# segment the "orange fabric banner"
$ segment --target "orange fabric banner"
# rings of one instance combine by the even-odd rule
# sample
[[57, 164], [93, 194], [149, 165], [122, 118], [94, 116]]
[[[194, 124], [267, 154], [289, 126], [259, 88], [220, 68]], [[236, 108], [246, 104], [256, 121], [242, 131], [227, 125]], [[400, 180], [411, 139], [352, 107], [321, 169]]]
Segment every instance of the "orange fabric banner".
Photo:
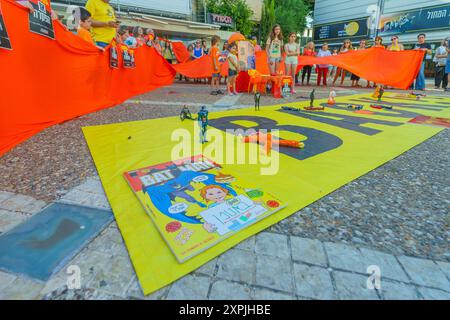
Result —
[[163, 86], [169, 85], [173, 82], [175, 71], [160, 54], [150, 47], [145, 47], [135, 50], [136, 69], [125, 69], [121, 67], [122, 61], [119, 47], [119, 69], [109, 68], [109, 49], [104, 52], [70, 32], [58, 21], [53, 21], [56, 41], [28, 31], [28, 13], [25, 8], [9, 0], [0, 0], [4, 18], [13, 47], [12, 51], [0, 49], [0, 155], [47, 127], [85, 114], [116, 105], [135, 95]]
[[172, 50], [177, 59], [179, 63], [183, 63], [188, 61], [190, 57], [190, 54], [185, 45], [181, 42], [170, 42], [172, 45]]
[[[55, 41], [29, 31], [28, 10], [10, 0], [0, 0], [4, 18], [13, 49], [12, 51], [0, 49], [0, 156], [18, 144], [47, 127], [82, 115], [116, 105], [131, 97], [172, 83], [177, 72], [191, 78], [210, 78], [212, 73], [212, 62], [210, 56], [172, 66], [153, 48], [145, 46], [134, 50], [136, 68], [124, 69], [122, 65], [121, 49], [118, 45], [119, 68], [115, 69], [110, 68], [110, 55], [108, 47], [104, 52], [70, 32], [58, 21], [54, 21]], [[331, 57], [319, 58], [301, 56], [298, 61], [304, 64], [329, 63], [343, 68], [365, 79], [394, 87], [406, 89], [412, 83], [420, 68], [424, 52], [411, 50], [398, 52], [392, 52], [377, 48], [356, 51]], [[266, 51], [260, 51], [256, 53], [256, 68], [263, 74], [269, 74]], [[227, 75], [227, 63], [222, 66], [222, 75]]]
[[326, 64], [330, 64], [344, 69], [364, 79], [385, 85], [401, 89], [408, 89], [416, 77], [420, 69], [424, 56], [425, 52], [421, 50], [390, 51], [383, 48], [377, 48], [373, 47], [365, 50], [357, 50], [329, 57], [314, 57], [300, 56], [298, 60], [300, 65]]

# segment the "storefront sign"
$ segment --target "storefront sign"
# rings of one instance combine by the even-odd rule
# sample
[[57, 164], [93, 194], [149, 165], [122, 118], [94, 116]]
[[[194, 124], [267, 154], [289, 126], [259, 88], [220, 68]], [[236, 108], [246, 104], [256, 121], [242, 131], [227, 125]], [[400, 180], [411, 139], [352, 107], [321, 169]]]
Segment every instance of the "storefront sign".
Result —
[[327, 41], [343, 39], [347, 38], [354, 39], [361, 39], [369, 36], [369, 30], [367, 24], [368, 17], [364, 18], [328, 24], [314, 26], [314, 40], [322, 42]]
[[233, 26], [233, 20], [231, 17], [227, 16], [220, 15], [212, 13], [210, 13], [209, 16], [209, 23], [222, 26], [226, 26], [228, 27]]
[[414, 33], [432, 30], [437, 30], [450, 29], [450, 4], [442, 5], [395, 13], [389, 14], [383, 14], [380, 19], [379, 30], [380, 30], [379, 35], [387, 35], [407, 33]]

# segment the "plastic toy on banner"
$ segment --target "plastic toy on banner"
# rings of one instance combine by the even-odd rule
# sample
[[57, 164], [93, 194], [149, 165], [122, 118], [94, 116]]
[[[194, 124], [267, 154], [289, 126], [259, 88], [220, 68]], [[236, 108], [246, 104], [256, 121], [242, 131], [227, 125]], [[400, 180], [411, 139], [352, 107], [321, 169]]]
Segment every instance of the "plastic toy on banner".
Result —
[[322, 106], [316, 107], [314, 106], [315, 94], [315, 89], [313, 89], [310, 94], [310, 105], [308, 107], [304, 107], [304, 109], [310, 111], [323, 110], [326, 109]]
[[255, 92], [254, 96], [255, 106], [255, 111], [259, 111], [260, 109], [260, 102], [261, 94], [259, 92]]
[[334, 105], [335, 103], [336, 92], [334, 90], [330, 92], [329, 97], [327, 103], [329, 105]]
[[197, 120], [199, 125], [200, 131], [200, 141], [202, 144], [208, 142], [206, 138], [207, 129], [208, 123], [208, 111], [206, 108], [206, 106], [202, 106], [200, 112], [199, 110]]

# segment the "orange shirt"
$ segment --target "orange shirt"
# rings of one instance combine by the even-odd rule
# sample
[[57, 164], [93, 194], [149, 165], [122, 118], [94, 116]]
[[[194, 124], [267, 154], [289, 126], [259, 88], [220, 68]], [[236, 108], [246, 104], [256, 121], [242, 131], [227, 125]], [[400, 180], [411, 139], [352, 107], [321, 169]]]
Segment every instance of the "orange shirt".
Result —
[[[213, 73], [218, 73], [220, 72], [220, 68], [219, 59], [220, 54], [219, 50], [217, 46], [213, 46], [210, 51], [210, 54], [214, 62], [213, 63]], [[214, 67], [214, 63], [215, 61], [215, 65]]]
[[90, 32], [87, 30], [83, 28], [78, 28], [77, 35], [83, 39], [84, 40], [93, 44], [94, 44], [94, 41]]

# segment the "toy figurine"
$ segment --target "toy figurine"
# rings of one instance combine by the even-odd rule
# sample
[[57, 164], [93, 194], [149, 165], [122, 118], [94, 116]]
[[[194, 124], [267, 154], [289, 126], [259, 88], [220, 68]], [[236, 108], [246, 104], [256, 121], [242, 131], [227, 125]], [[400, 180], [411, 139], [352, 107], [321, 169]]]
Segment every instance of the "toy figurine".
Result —
[[314, 88], [310, 94], [310, 106], [308, 107], [304, 107], [305, 110], [324, 110], [324, 106], [314, 107], [315, 94], [315, 90]]
[[197, 119], [200, 129], [200, 141], [202, 144], [209, 141], [206, 140], [206, 135], [208, 123], [208, 112], [206, 108], [206, 106], [202, 106], [200, 112], [199, 110]]
[[379, 102], [380, 102], [382, 97], [384, 93], [384, 88], [380, 85], [378, 85], [375, 89], [374, 94], [373, 92], [372, 97], [377, 99], [378, 101]]
[[392, 106], [377, 104], [371, 104], [370, 106], [371, 108], [380, 109], [385, 109], [392, 110], [393, 108]]
[[245, 143], [255, 143], [260, 144], [266, 154], [271, 154], [272, 145], [276, 145], [284, 147], [297, 148], [304, 148], [305, 146], [303, 142], [295, 140], [287, 140], [273, 139], [271, 133], [265, 134], [259, 131], [257, 133], [245, 136], [241, 139]]
[[286, 106], [282, 106], [281, 109], [287, 111], [300, 111], [300, 110], [299, 108], [295, 108]]
[[191, 113], [187, 107], [188, 106], [184, 105], [180, 113], [180, 117], [181, 121], [184, 121], [185, 119], [196, 120], [194, 119], [193, 119]]
[[378, 97], [378, 102], [381, 102], [381, 99], [384, 93], [384, 89], [381, 85], [380, 87]]
[[359, 110], [363, 109], [363, 105], [355, 104], [349, 104], [348, 103], [347, 108], [357, 110]]
[[335, 100], [334, 98], [336, 97], [336, 93], [334, 90], [330, 92], [328, 100], [328, 105], [333, 105], [335, 104]]
[[260, 109], [260, 99], [261, 95], [257, 90], [257, 93], [256, 91], [254, 95], [255, 107], [255, 111], [259, 111]]
[[314, 88], [310, 94], [310, 108], [314, 108], [314, 107], [313, 103], [314, 105], [315, 95], [315, 90]]

